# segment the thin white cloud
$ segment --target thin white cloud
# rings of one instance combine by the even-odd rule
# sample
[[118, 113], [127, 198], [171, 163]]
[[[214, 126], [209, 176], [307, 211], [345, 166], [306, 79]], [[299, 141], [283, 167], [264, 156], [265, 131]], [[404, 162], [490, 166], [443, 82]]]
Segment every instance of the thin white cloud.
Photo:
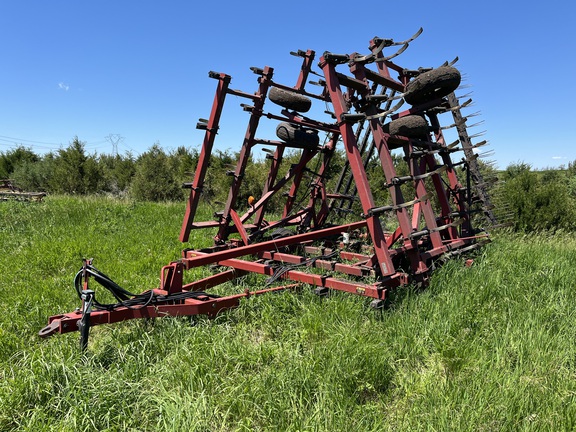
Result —
[[557, 156], [553, 156], [552, 159], [556, 160], [567, 159], [567, 157]]
[[61, 90], [68, 91], [69, 89], [69, 85], [66, 84], [62, 82], [60, 82], [59, 84], [58, 82], [58, 86]]

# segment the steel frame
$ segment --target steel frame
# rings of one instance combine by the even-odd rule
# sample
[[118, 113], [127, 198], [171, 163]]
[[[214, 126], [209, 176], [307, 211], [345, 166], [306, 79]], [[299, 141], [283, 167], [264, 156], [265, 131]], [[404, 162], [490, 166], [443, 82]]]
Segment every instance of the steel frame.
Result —
[[[314, 70], [315, 52], [310, 50], [291, 53], [303, 60], [295, 86], [291, 87], [275, 82], [273, 67], [251, 68], [258, 77], [258, 86], [254, 94], [230, 89], [231, 76], [210, 71], [209, 77], [216, 80], [217, 86], [209, 118], [200, 120], [197, 127], [205, 133], [193, 181], [182, 186], [190, 189], [180, 235], [180, 241], [187, 243], [193, 230], [208, 229], [216, 232], [212, 248], [184, 249], [180, 259], [162, 268], [160, 287], [150, 292], [154, 302], [138, 308], [119, 306], [111, 310], [91, 310], [92, 293], [88, 286], [89, 275], [84, 277], [83, 308], [79, 311], [51, 317], [41, 336], [82, 330], [82, 319], [89, 318], [88, 326], [132, 319], [204, 314], [210, 316], [237, 306], [241, 298], [295, 287], [301, 284], [313, 285], [319, 294], [332, 290], [348, 292], [374, 299], [373, 306], [382, 306], [389, 289], [413, 283], [427, 284], [434, 263], [474, 250], [488, 240], [486, 235], [472, 226], [475, 203], [488, 200], [487, 196], [473, 197], [473, 182], [480, 182], [477, 166], [471, 175], [470, 161], [475, 161], [474, 147], [468, 134], [458, 97], [453, 93], [404, 110], [398, 108], [408, 84], [418, 74], [392, 62], [391, 58], [404, 51], [411, 40], [401, 43], [374, 37], [368, 55], [323, 53], [318, 62], [319, 71]], [[227, 95], [233, 95], [246, 101], [241, 107], [249, 116], [227, 200], [222, 211], [215, 214], [215, 220], [197, 220], [197, 214]], [[245, 169], [256, 146], [276, 146], [275, 151], [268, 151], [270, 166], [263, 192], [248, 208], [238, 201]], [[331, 106], [329, 121], [316, 120], [285, 107], [278, 112], [265, 110], [269, 90], [274, 87], [309, 98], [315, 105]], [[204, 296], [175, 300], [177, 293], [202, 292], [250, 273], [291, 282], [289, 284], [217, 297]], [[258, 132], [261, 121], [283, 122], [326, 134], [324, 143], [312, 146], [303, 143], [259, 138]], [[425, 116], [431, 128], [426, 140], [389, 134], [386, 122], [411, 115]], [[388, 193], [387, 202], [375, 200], [367, 167], [375, 162], [381, 167]], [[184, 283], [184, 273], [191, 269], [210, 265], [223, 267], [223, 271], [191, 283]], [[333, 190], [328, 191], [328, 170], [336, 150], [344, 153], [345, 161]], [[447, 113], [457, 126], [459, 143], [447, 144], [440, 118]], [[287, 193], [281, 215], [277, 220], [267, 220], [271, 200], [283, 192]], [[299, 161], [280, 174], [287, 147], [300, 152]], [[320, 93], [307, 89], [309, 75], [319, 76]], [[408, 175], [400, 175], [395, 151], [407, 162]], [[277, 238], [272, 235], [277, 228], [293, 227], [292, 235]], [[401, 45], [397, 54], [387, 58], [383, 55], [384, 47]], [[353, 251], [347, 239], [351, 236], [361, 239]], [[464, 152], [464, 157], [456, 163], [451, 159], [456, 152]], [[406, 197], [407, 184], [411, 185], [414, 196]], [[458, 178], [458, 166], [466, 174], [463, 181]], [[297, 196], [308, 202], [298, 208]], [[311, 167], [313, 161], [319, 162], [315, 172]]]

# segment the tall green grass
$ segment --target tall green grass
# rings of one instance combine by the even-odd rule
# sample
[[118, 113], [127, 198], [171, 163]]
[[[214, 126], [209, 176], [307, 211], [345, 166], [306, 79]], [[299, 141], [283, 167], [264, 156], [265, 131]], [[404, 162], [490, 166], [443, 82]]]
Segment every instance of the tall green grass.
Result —
[[[160, 267], [179, 257], [183, 245], [177, 241], [184, 205], [132, 203], [96, 198], [49, 197], [44, 203], [0, 203], [0, 430], [42, 431], [125, 430], [223, 431], [236, 430], [336, 431], [475, 430], [572, 430], [576, 428], [576, 302], [574, 293], [576, 241], [571, 234], [527, 235], [500, 234], [481, 252], [470, 269], [457, 259], [434, 272], [430, 287], [423, 291], [398, 289], [386, 311], [370, 311], [367, 299], [340, 293], [318, 299], [309, 289], [249, 298], [238, 308], [212, 320], [172, 318], [130, 322], [92, 328], [89, 351], [81, 355], [76, 334], [58, 335], [43, 341], [36, 336], [50, 315], [72, 310], [79, 305], [71, 283], [83, 257], [94, 257], [96, 266], [135, 293], [158, 285]], [[200, 231], [190, 242], [195, 246], [211, 244], [210, 236]], [[253, 277], [239, 282], [253, 284]]]

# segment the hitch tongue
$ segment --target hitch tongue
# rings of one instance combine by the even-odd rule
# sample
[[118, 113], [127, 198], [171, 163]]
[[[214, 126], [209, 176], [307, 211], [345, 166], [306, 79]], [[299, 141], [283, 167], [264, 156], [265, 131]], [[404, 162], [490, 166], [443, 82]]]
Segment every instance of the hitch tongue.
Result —
[[60, 321], [59, 319], [55, 319], [52, 321], [46, 326], [39, 331], [38, 335], [43, 338], [46, 338], [58, 332], [60, 325]]

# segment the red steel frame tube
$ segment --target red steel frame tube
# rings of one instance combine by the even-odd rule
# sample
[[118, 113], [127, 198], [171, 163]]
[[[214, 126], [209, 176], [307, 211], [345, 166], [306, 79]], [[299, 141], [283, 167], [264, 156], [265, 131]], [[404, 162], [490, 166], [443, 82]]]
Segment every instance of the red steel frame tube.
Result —
[[266, 66], [263, 71], [259, 79], [260, 84], [256, 95], [257, 97], [254, 102], [254, 108], [251, 115], [239, 157], [239, 161], [236, 168], [233, 181], [223, 213], [223, 223], [220, 227], [216, 238], [216, 242], [223, 242], [227, 239], [229, 232], [229, 222], [230, 212], [235, 206], [245, 169], [246, 168], [255, 137], [263, 107], [266, 99], [266, 95], [272, 79], [273, 73], [273, 68]]
[[180, 241], [184, 242], [188, 241], [194, 218], [200, 197], [213, 146], [215, 140], [222, 111], [226, 95], [231, 78], [228, 74], [218, 74], [218, 85], [206, 131], [193, 182], [192, 187], [186, 208], [180, 235]]
[[[334, 65], [328, 62], [322, 57], [320, 61], [320, 66], [323, 71], [336, 116], [340, 121], [339, 127], [345, 149], [356, 184], [360, 200], [364, 213], [368, 214], [370, 209], [375, 207], [374, 201], [363, 163], [357, 144], [352, 126], [347, 123], [342, 121], [342, 114], [348, 113], [348, 109], [337, 77]], [[390, 276], [396, 273], [396, 271], [387, 248], [382, 227], [378, 216], [367, 216], [366, 221], [367, 225], [374, 247], [379, 266], [383, 276]]]

